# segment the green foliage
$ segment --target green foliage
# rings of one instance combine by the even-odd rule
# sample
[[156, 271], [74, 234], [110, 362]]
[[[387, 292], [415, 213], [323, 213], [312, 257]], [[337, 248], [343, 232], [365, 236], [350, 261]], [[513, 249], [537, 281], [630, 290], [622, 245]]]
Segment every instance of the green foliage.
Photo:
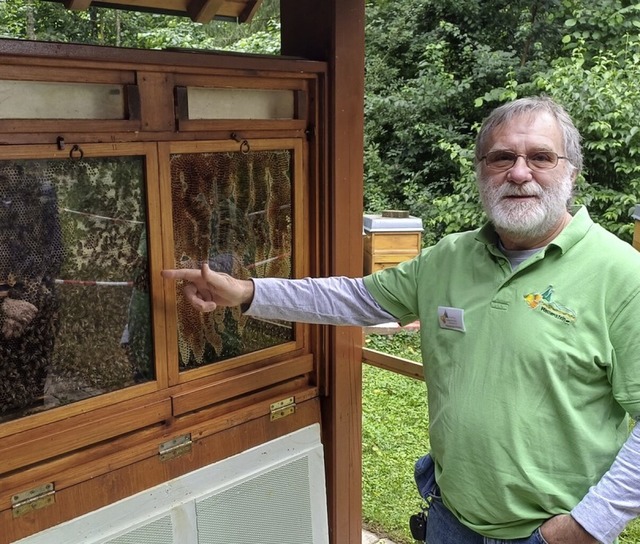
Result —
[[606, 49], [612, 52], [618, 52], [624, 55], [625, 43], [627, 36], [637, 34], [640, 23], [638, 16], [640, 12], [640, 5], [620, 0], [610, 0], [594, 3], [572, 0], [566, 0], [562, 3], [567, 9], [568, 18], [564, 21], [565, 31], [562, 42], [568, 50], [576, 48], [580, 43], [585, 45], [588, 53], [595, 54]]
[[[460, 30], [460, 26], [453, 21], [456, 15], [449, 3], [424, 0], [417, 2], [405, 0], [391, 7], [368, 6], [365, 124], [365, 209], [378, 212], [380, 207], [405, 207], [415, 203], [416, 208], [440, 194], [451, 193], [459, 165], [441, 150], [441, 141], [467, 148], [472, 142], [471, 125], [481, 117], [473, 106], [474, 87], [488, 81], [501, 80], [500, 74], [517, 62], [512, 54], [492, 55]], [[485, 58], [481, 70], [476, 70], [478, 57]], [[433, 18], [440, 10], [444, 14], [442, 19]], [[404, 13], [413, 13], [408, 21]]]
[[625, 529], [620, 536], [619, 540], [620, 544], [640, 544], [640, 520], [634, 520]]
[[272, 19], [267, 21], [266, 25], [264, 28], [239, 39], [229, 47], [238, 52], [259, 52], [263, 54], [269, 54], [276, 55], [280, 53], [280, 22]]
[[365, 210], [375, 212], [387, 208], [404, 208], [421, 217], [425, 225], [425, 244], [431, 244], [445, 234], [478, 226], [484, 218], [476, 199], [472, 160], [474, 137], [480, 122], [495, 105], [517, 97], [544, 93], [553, 96], [566, 106], [584, 136], [585, 170], [577, 185], [576, 202], [587, 204], [595, 220], [629, 242], [633, 227], [628, 212], [638, 201], [638, 138], [640, 107], [637, 83], [640, 73], [640, 6], [619, 0], [604, 0], [595, 4], [579, 0], [516, 2], [466, 0], [453, 3], [442, 0], [399, 1], [395, 2], [377, 1], [367, 4], [367, 35], [365, 135]]
[[640, 103], [640, 89], [637, 84], [640, 77], [640, 38], [636, 34], [621, 36], [625, 44], [624, 51], [605, 51], [590, 56], [586, 48], [584, 38], [580, 38], [570, 57], [557, 59], [549, 71], [539, 76], [535, 82], [538, 88], [563, 103], [570, 112], [583, 136], [585, 159], [584, 179], [578, 184], [578, 201], [587, 204], [594, 218], [604, 226], [627, 241], [631, 240], [633, 226], [629, 219], [629, 210], [637, 203], [640, 192]]
[[[460, 165], [457, 154], [450, 153], [443, 144], [466, 150], [473, 146], [475, 128], [488, 111], [488, 106], [475, 99], [503, 86], [513, 77], [527, 77], [547, 61], [549, 52], [543, 49], [541, 41], [554, 36], [558, 45], [561, 34], [558, 24], [550, 25], [546, 12], [558, 2], [538, 2], [532, 7], [526, 2], [493, 2], [489, 5], [473, 0], [452, 3], [444, 0], [403, 0], [395, 3], [373, 2], [367, 6], [366, 104], [365, 115], [365, 210], [379, 211], [379, 205], [408, 208], [428, 220], [430, 215], [443, 217], [442, 210], [426, 211], [425, 204], [468, 186], [467, 180], [460, 181]], [[473, 213], [454, 222], [466, 225]]]
[[423, 198], [424, 193], [418, 195], [411, 203], [411, 209], [422, 217], [424, 227], [423, 244], [427, 246], [435, 243], [443, 236], [457, 232], [473, 229], [485, 220], [485, 216], [480, 204], [475, 178], [473, 156], [472, 150], [442, 140], [438, 147], [444, 152], [448, 153], [450, 158], [458, 167], [458, 173], [452, 182], [452, 192], [436, 195], [431, 201]]

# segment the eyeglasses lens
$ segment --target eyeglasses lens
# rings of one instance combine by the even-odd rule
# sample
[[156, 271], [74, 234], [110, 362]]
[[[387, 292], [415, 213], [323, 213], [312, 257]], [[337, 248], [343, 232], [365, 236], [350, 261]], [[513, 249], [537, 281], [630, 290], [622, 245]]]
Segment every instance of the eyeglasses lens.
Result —
[[520, 156], [525, 157], [526, 162], [529, 167], [534, 170], [546, 170], [554, 168], [558, 162], [558, 155], [553, 152], [537, 152], [526, 155], [527, 156], [507, 151], [494, 151], [489, 153], [485, 157], [486, 165], [491, 168], [497, 170], [506, 170], [513, 167]]

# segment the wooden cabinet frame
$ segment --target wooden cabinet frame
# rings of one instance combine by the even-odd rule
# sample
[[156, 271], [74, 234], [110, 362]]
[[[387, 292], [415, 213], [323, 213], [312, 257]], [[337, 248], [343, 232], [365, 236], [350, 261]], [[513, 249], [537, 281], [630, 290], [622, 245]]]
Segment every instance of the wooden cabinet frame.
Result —
[[[304, 61], [270, 61], [268, 70], [254, 59], [201, 56], [196, 66], [191, 55], [139, 51], [132, 55], [101, 48], [61, 46], [65, 54], [51, 56], [46, 45], [29, 44], [27, 58], [15, 53], [16, 49], [0, 39], [0, 66], [6, 80], [117, 83], [130, 89], [126, 115], [131, 118], [119, 120], [33, 119], [0, 121], [0, 159], [69, 159], [72, 148], [81, 151], [84, 158], [120, 156], [144, 156], [156, 380], [97, 396], [0, 425], [0, 544], [27, 536], [161, 482], [321, 419], [319, 396], [327, 391], [327, 334], [322, 328], [296, 324], [295, 341], [184, 372], [177, 371], [175, 285], [159, 277], [162, 267], [174, 267], [168, 157], [173, 152], [227, 151], [238, 147], [235, 136], [247, 141], [253, 150], [290, 149], [293, 155], [294, 255], [293, 267], [295, 276], [320, 274], [323, 255], [322, 194], [327, 184], [318, 161], [324, 142], [315, 132], [324, 114], [324, 63]], [[290, 90], [295, 96], [295, 117], [290, 120], [187, 120], [179, 102], [180, 88], [188, 85]], [[44, 484], [53, 484], [56, 500], [47, 507], [15, 517], [11, 502], [13, 496]], [[162, 462], [158, 454], [158, 445], [184, 433], [191, 436], [195, 451], [178, 461]], [[273, 404], [287, 397], [294, 398], [296, 413], [282, 420], [272, 421]], [[231, 442], [223, 443], [215, 437], [232, 436]], [[255, 76], [257, 66], [263, 67], [259, 77]]]
[[[165, 218], [161, 240], [164, 246], [165, 268], [171, 268], [176, 266], [172, 258], [174, 245], [171, 206], [169, 159], [172, 154], [209, 153], [237, 151], [241, 144], [224, 141], [199, 141], [197, 142], [168, 142], [159, 144], [161, 200], [163, 204], [161, 216]], [[304, 220], [308, 215], [308, 205], [307, 190], [304, 183], [296, 183], [293, 188], [292, 204], [294, 212], [294, 257], [293, 266], [295, 276], [300, 277], [309, 276], [309, 256], [305, 254], [304, 241], [308, 239], [309, 229]], [[309, 349], [308, 331], [309, 327], [302, 324], [294, 324], [296, 334], [293, 342], [268, 349], [269, 356], [259, 351], [236, 357], [232, 360], [215, 363], [215, 372], [221, 371], [282, 356], [301, 354]], [[251, 151], [291, 150], [293, 157], [292, 173], [294, 181], [305, 179], [304, 142], [298, 139], [255, 139], [249, 143]], [[167, 281], [165, 295], [168, 303], [167, 320], [169, 360], [178, 360], [178, 349], [175, 340], [176, 336], [175, 291], [171, 283]], [[212, 370], [209, 365], [201, 368], [179, 373], [176, 367], [169, 376], [168, 383], [172, 386], [211, 374]]]

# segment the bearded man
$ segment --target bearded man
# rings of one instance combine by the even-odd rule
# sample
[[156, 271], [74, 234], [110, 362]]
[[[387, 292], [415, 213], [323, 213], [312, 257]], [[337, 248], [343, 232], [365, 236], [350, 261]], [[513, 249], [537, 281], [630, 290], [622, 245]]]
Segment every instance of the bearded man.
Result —
[[416, 464], [417, 487], [429, 501], [425, 541], [429, 544], [552, 544], [613, 543], [626, 524], [640, 512], [640, 425], [629, 434], [628, 417], [640, 417], [640, 253], [591, 221], [586, 209], [569, 207], [574, 182], [583, 165], [579, 133], [564, 109], [548, 98], [525, 98], [500, 106], [485, 120], [476, 140], [477, 183], [488, 221], [480, 230], [447, 236], [414, 259], [363, 278], [269, 279], [240, 280], [208, 270], [168, 270], [163, 276], [187, 280], [185, 292], [191, 303], [202, 311], [211, 311], [218, 306], [243, 305], [246, 315], [325, 324], [369, 325], [394, 320], [404, 324], [419, 318], [425, 379], [428, 386], [431, 452]]

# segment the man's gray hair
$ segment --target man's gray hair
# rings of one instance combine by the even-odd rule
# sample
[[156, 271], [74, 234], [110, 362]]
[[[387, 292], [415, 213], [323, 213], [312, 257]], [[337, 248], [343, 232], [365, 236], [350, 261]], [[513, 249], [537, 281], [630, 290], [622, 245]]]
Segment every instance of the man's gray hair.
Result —
[[543, 97], [528, 97], [517, 99], [502, 105], [492, 111], [484, 121], [476, 138], [476, 161], [478, 162], [485, 153], [491, 136], [494, 130], [503, 123], [508, 122], [519, 116], [543, 112], [549, 113], [557, 121], [562, 133], [564, 148], [563, 152], [578, 174], [582, 170], [583, 160], [581, 145], [581, 137], [570, 116], [562, 106], [550, 98], [542, 96]]

